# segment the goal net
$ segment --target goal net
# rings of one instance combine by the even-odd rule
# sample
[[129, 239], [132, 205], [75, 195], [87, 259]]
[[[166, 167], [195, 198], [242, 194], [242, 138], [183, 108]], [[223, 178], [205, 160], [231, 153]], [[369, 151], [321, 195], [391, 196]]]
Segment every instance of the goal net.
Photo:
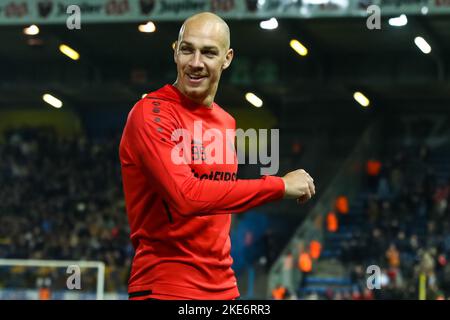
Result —
[[104, 300], [105, 265], [103, 262], [97, 261], [42, 260], [0, 259], [0, 300]]

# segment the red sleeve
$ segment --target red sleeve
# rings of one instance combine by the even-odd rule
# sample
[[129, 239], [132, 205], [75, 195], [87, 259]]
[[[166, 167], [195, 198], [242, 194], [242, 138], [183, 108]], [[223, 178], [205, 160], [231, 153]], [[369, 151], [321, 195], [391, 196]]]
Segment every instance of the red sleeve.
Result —
[[156, 109], [149, 104], [144, 106], [143, 100], [140, 101], [128, 119], [133, 150], [145, 174], [151, 182], [161, 193], [166, 202], [181, 215], [205, 215], [237, 213], [245, 211], [268, 202], [277, 200], [283, 197], [285, 189], [284, 182], [280, 177], [270, 176], [265, 176], [259, 179], [228, 181], [214, 181], [206, 179], [200, 179], [194, 176], [188, 164], [175, 164], [171, 159], [171, 151], [177, 143], [171, 140], [172, 131], [179, 127], [176, 117], [171, 111], [171, 107], [164, 102]]

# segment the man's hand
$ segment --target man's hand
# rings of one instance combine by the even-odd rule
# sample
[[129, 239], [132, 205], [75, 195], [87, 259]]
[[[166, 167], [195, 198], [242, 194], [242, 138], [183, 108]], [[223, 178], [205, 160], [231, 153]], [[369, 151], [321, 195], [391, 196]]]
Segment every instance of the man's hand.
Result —
[[313, 182], [313, 178], [303, 169], [297, 169], [299, 170], [292, 171], [287, 174], [282, 178], [285, 184], [285, 193], [284, 198], [291, 199], [295, 198], [298, 202], [302, 204], [309, 200], [313, 196], [315, 195], [315, 187]]

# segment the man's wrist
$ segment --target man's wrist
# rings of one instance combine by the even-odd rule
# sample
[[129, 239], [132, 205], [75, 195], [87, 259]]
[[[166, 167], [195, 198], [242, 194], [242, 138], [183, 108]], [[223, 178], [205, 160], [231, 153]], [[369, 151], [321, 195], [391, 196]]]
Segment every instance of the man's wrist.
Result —
[[288, 187], [286, 179], [282, 177], [280, 177], [284, 184], [284, 193], [283, 198], [286, 198], [287, 191]]

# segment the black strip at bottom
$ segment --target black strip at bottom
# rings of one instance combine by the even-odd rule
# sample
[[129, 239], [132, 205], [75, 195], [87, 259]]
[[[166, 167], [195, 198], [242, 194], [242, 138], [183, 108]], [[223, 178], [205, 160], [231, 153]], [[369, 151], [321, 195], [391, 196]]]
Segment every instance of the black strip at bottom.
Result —
[[144, 296], [152, 294], [152, 291], [151, 290], [147, 290], [145, 291], [140, 291], [129, 293], [129, 298], [141, 297]]

